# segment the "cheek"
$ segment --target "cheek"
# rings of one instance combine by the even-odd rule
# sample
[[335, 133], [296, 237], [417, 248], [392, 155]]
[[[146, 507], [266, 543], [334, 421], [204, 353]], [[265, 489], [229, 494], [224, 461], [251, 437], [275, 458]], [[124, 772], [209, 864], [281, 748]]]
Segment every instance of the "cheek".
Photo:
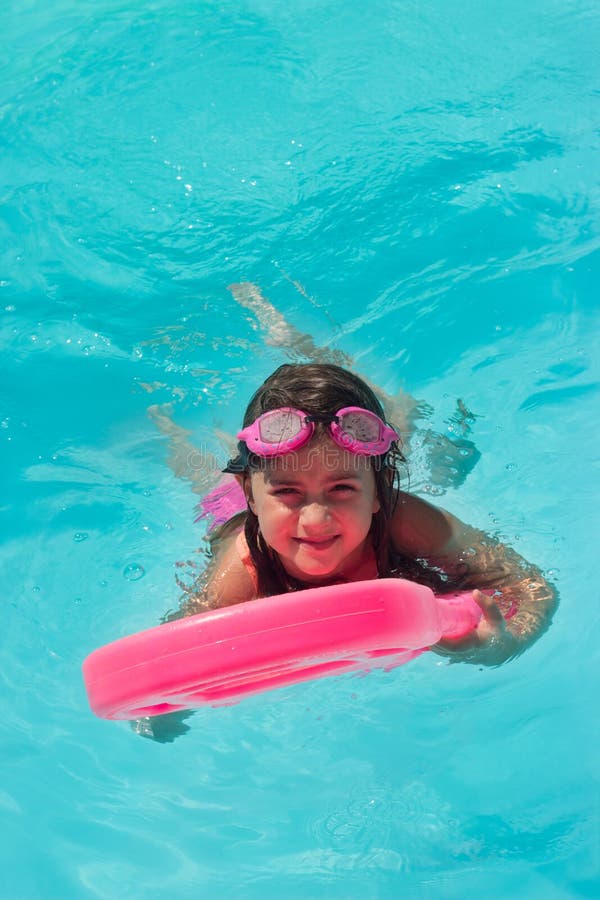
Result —
[[347, 507], [342, 514], [345, 520], [347, 527], [355, 531], [359, 531], [368, 532], [372, 525], [373, 515], [380, 510], [380, 504], [376, 495], [372, 495], [370, 491], [366, 491], [360, 501], [350, 507]]
[[275, 534], [280, 530], [284, 528], [287, 522], [291, 517], [291, 512], [286, 507], [279, 503], [273, 501], [273, 499], [268, 497], [264, 497], [255, 501], [253, 510], [258, 518], [263, 534], [268, 533]]

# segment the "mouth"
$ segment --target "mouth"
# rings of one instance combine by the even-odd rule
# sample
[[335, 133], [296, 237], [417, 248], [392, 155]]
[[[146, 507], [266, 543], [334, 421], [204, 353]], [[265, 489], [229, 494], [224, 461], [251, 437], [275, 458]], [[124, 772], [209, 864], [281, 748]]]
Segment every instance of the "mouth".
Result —
[[321, 538], [293, 538], [300, 546], [304, 546], [313, 550], [327, 550], [331, 548], [340, 537], [337, 535]]

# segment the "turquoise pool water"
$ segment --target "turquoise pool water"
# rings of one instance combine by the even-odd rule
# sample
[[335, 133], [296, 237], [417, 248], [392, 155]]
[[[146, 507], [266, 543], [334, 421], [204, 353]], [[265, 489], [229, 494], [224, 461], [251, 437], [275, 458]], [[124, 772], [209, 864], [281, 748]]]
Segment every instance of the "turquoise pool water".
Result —
[[[560, 899], [598, 895], [598, 407], [599, 361], [598, 14], [594, 2], [398, 2], [149, 2], [9, 2], [2, 5], [0, 308], [2, 312], [2, 580], [1, 895], [12, 898], [513, 898]], [[96, 646], [155, 623], [181, 597], [178, 582], [202, 563], [202, 528], [192, 524], [197, 495], [168, 466], [168, 443], [147, 410], [165, 404], [196, 446], [220, 459], [254, 385], [298, 349], [270, 335], [253, 312], [236, 303], [227, 286], [252, 281], [293, 326], [320, 346], [343, 352], [391, 395], [403, 389], [424, 403], [411, 461], [411, 485], [469, 521], [502, 536], [557, 583], [562, 601], [550, 631], [521, 658], [496, 670], [453, 664], [429, 654], [394, 672], [312, 682], [228, 708], [198, 712], [172, 744], [144, 740], [125, 725], [96, 720], [89, 711], [80, 675], [81, 660]], [[468, 462], [433, 464], [431, 443], [456, 438], [457, 399], [473, 413]]]

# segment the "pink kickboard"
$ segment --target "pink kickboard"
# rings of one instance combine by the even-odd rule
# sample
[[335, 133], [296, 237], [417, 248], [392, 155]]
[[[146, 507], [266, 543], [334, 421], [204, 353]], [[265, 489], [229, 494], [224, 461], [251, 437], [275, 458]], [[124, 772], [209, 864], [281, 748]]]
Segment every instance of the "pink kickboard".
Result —
[[396, 666], [408, 661], [444, 637], [460, 637], [477, 626], [482, 613], [469, 592], [436, 597], [429, 588], [401, 579], [381, 579], [304, 590], [250, 601], [163, 624], [116, 641], [92, 652], [83, 663], [83, 675], [91, 708], [96, 715], [110, 719], [129, 719], [210, 704], [214, 706], [235, 702], [246, 695], [329, 674]]

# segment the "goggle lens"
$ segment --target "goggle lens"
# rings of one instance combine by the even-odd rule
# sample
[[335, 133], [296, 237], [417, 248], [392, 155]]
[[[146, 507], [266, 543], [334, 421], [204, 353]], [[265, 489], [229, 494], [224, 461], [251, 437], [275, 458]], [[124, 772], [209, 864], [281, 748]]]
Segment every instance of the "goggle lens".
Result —
[[258, 421], [260, 438], [264, 443], [273, 444], [278, 444], [289, 441], [298, 435], [302, 430], [304, 426], [303, 419], [296, 413], [292, 411], [284, 411], [276, 410], [274, 411], [265, 413]]
[[341, 430], [355, 440], [366, 443], [372, 443], [379, 440], [381, 431], [379, 421], [375, 416], [371, 416], [366, 412], [354, 412], [346, 413], [340, 417], [338, 423]]

